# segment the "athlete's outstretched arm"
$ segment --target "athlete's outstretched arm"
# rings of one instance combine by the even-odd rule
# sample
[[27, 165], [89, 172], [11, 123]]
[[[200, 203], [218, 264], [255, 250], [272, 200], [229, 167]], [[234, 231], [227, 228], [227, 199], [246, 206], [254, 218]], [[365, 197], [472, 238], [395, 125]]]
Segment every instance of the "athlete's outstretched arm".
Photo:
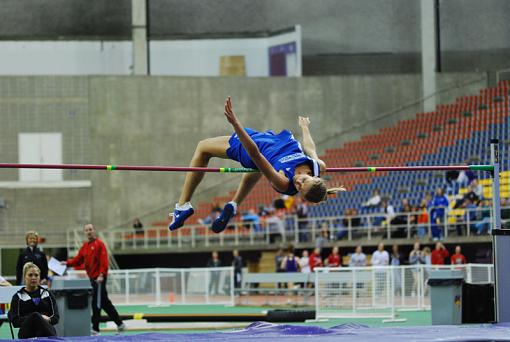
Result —
[[321, 171], [325, 171], [326, 167], [325, 163], [319, 158], [316, 151], [316, 147], [309, 130], [310, 119], [307, 117], [303, 117], [299, 116], [298, 123], [302, 130], [303, 140], [303, 149], [305, 153], [310, 157], [316, 160], [319, 164]]
[[282, 192], [287, 190], [289, 185], [288, 179], [283, 175], [277, 172], [267, 160], [260, 152], [256, 144], [246, 132], [232, 109], [231, 97], [228, 97], [225, 104], [225, 111], [224, 113], [228, 121], [233, 127], [240, 141], [250, 157], [257, 167], [272, 184], [275, 189]]

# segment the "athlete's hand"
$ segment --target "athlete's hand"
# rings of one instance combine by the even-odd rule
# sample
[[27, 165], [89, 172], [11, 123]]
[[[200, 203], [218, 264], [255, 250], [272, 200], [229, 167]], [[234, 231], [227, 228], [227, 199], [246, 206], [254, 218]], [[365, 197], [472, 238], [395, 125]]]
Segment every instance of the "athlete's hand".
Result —
[[301, 128], [306, 127], [308, 127], [310, 125], [310, 121], [309, 117], [305, 117], [299, 116], [298, 119], [298, 124]]
[[238, 120], [232, 108], [232, 103], [230, 95], [229, 97], [227, 97], [225, 104], [225, 109], [224, 114], [230, 124], [234, 125], [238, 123]]

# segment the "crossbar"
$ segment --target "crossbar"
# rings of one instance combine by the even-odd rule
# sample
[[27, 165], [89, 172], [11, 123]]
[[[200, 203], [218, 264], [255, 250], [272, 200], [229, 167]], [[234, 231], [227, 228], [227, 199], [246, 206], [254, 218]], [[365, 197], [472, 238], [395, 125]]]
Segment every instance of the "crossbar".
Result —
[[[0, 168], [9, 169], [70, 169], [93, 170], [120, 171], [148, 171], [171, 172], [193, 172], [242, 173], [259, 172], [258, 170], [247, 168], [219, 168], [197, 167], [150, 166], [113, 165], [64, 164], [27, 164], [5, 163], [0, 163]], [[328, 172], [368, 172], [399, 171], [410, 172], [417, 171], [441, 171], [454, 170], [491, 171], [495, 170], [493, 165], [453, 165], [443, 166], [439, 165], [437, 166], [385, 166], [363, 167], [334, 167], [325, 169]]]

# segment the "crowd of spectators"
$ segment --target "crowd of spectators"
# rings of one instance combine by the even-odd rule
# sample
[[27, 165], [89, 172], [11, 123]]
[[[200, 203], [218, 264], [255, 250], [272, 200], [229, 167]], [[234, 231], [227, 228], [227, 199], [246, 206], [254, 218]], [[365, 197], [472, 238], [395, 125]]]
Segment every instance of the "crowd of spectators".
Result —
[[291, 244], [286, 252], [282, 249], [278, 250], [275, 256], [275, 272], [301, 272], [308, 273], [313, 272], [316, 267], [350, 267], [379, 266], [422, 265], [431, 265], [464, 264], [468, 263], [466, 257], [462, 254], [460, 245], [455, 246], [451, 254], [442, 242], [436, 242], [433, 252], [429, 247], [421, 248], [420, 242], [415, 242], [413, 248], [407, 256], [400, 252], [398, 244], [393, 244], [390, 253], [385, 247], [384, 243], [379, 243], [376, 250], [368, 256], [364, 253], [361, 245], [356, 246], [354, 252], [342, 255], [338, 246], [334, 246], [329, 253], [324, 254], [325, 250], [316, 247], [309, 255], [309, 250], [303, 249], [300, 258], [294, 254], [294, 248]]
[[[338, 218], [327, 218], [310, 220], [308, 203], [299, 196], [278, 195], [269, 206], [260, 205], [257, 209], [253, 208], [240, 212], [239, 219], [245, 229], [251, 229], [256, 233], [264, 232], [268, 234], [270, 243], [286, 242], [286, 235], [295, 234], [299, 243], [315, 241], [315, 246], [321, 248], [328, 246], [331, 242], [351, 237], [356, 238], [366, 236], [366, 228], [370, 226], [372, 234], [404, 239], [413, 238], [425, 239], [428, 235], [434, 241], [442, 241], [446, 234], [459, 236], [466, 235], [468, 231], [472, 235], [490, 234], [490, 216], [491, 200], [483, 197], [483, 188], [472, 171], [447, 171], [446, 180], [443, 187], [439, 187], [432, 193], [424, 193], [422, 198], [414, 203], [403, 197], [398, 204], [381, 194], [380, 189], [375, 189], [370, 197], [358, 207], [348, 208], [339, 213]], [[221, 213], [221, 206], [215, 204], [209, 216], [199, 221], [203, 224], [209, 224]], [[502, 215], [503, 220], [510, 220], [510, 199], [501, 199]], [[467, 189], [461, 194], [454, 194], [461, 187]], [[234, 222], [230, 228], [234, 227]]]

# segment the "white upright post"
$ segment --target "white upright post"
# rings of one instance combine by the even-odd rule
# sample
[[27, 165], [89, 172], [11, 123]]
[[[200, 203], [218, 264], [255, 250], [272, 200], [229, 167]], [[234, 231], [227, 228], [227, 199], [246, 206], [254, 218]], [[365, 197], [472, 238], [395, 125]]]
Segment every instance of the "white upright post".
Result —
[[492, 222], [493, 250], [494, 276], [495, 310], [495, 318], [496, 322], [510, 322], [510, 291], [508, 291], [510, 284], [510, 269], [508, 261], [510, 258], [510, 229], [503, 229], [501, 223], [500, 189], [499, 170], [499, 141], [496, 139], [491, 139], [491, 163], [495, 169], [492, 172], [493, 185], [492, 186]]

